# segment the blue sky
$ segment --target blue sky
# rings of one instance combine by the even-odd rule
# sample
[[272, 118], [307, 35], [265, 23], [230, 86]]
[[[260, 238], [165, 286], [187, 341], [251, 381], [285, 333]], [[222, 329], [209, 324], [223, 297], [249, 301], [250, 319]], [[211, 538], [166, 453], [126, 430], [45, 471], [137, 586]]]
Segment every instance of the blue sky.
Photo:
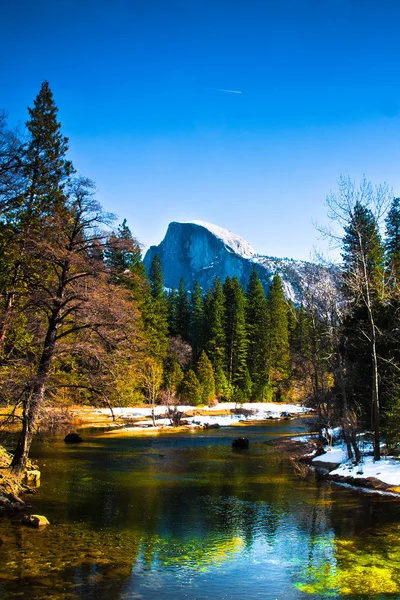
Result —
[[[54, 93], [64, 133], [70, 138], [70, 156], [79, 172], [95, 180], [102, 205], [127, 220], [133, 232], [145, 246], [161, 241], [169, 221], [206, 220], [227, 228], [245, 237], [260, 254], [308, 259], [314, 246], [323, 247], [312, 221], [326, 221], [325, 198], [342, 174], [358, 179], [364, 174], [375, 183], [386, 182], [400, 195], [400, 3], [396, 0], [39, 0], [6, 0], [3, 6], [0, 27], [0, 107], [8, 111], [10, 124], [23, 123], [43, 80], [47, 78]], [[218, 90], [237, 90], [240, 95]]]

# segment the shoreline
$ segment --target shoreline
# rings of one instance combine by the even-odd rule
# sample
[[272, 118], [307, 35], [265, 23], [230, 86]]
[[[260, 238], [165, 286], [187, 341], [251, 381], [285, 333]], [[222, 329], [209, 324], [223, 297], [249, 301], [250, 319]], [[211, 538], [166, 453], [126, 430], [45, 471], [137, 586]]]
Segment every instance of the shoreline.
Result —
[[[154, 411], [156, 420], [156, 427], [154, 427], [151, 418], [152, 407], [147, 406], [123, 408], [119, 407], [113, 408], [114, 420], [109, 409], [92, 409], [88, 415], [89, 423], [82, 419], [82, 414], [78, 414], [78, 420], [73, 423], [82, 428], [89, 424], [94, 427], [97, 414], [101, 423], [100, 427], [110, 428], [104, 435], [152, 435], [184, 432], [200, 429], [215, 429], [233, 426], [244, 426], [254, 423], [262, 423], [269, 420], [281, 420], [293, 418], [310, 414], [310, 410], [297, 404], [261, 403], [246, 403], [239, 405], [227, 402], [213, 407], [203, 406], [196, 407], [183, 405], [175, 407], [181, 414], [182, 424], [178, 426], [173, 426], [167, 414], [167, 407], [162, 405], [156, 406]], [[108, 416], [108, 421], [104, 422]]]
[[368, 493], [384, 494], [400, 500], [400, 459], [391, 456], [383, 457], [379, 462], [374, 462], [372, 457], [367, 454], [363, 455], [361, 462], [357, 465], [348, 459], [343, 446], [333, 446], [330, 450], [322, 446], [311, 433], [301, 439], [291, 438], [271, 441], [271, 445], [287, 455], [289, 459], [301, 474], [305, 475], [301, 465], [307, 466], [308, 470], [315, 470], [319, 475], [328, 481]]

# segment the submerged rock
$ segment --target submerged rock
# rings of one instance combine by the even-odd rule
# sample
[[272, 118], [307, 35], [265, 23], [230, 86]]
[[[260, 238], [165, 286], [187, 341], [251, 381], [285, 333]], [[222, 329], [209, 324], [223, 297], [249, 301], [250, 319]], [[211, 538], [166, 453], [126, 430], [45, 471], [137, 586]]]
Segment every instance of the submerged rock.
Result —
[[81, 443], [83, 440], [81, 436], [77, 433], [75, 432], [71, 432], [65, 436], [64, 441], [66, 443]]
[[22, 520], [23, 524], [34, 528], [38, 528], [46, 526], [50, 524], [48, 520], [45, 516], [41, 515], [25, 515]]
[[246, 438], [244, 438], [240, 437], [242, 438], [237, 438], [232, 441], [232, 448], [235, 449], [247, 449], [249, 446], [249, 440]]

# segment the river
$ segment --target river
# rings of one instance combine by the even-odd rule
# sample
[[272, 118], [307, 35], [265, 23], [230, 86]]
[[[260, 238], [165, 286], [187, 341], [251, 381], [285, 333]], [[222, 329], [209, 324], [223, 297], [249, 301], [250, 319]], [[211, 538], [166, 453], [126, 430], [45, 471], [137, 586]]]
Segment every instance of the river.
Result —
[[[42, 486], [36, 494], [28, 498], [33, 512], [46, 515], [52, 525], [40, 531], [22, 527], [17, 519], [0, 519], [0, 599], [5, 600], [92, 600], [211, 600], [348, 598], [400, 598], [400, 502], [390, 497], [367, 494], [324, 481], [317, 477], [298, 478], [289, 463], [267, 443], [271, 438], [301, 432], [306, 427], [304, 418], [288, 421], [272, 421], [268, 424], [152, 437], [110, 437], [87, 431], [81, 445], [65, 445], [61, 436], [36, 441], [32, 453], [42, 469]], [[238, 435], [250, 438], [250, 448], [245, 451], [232, 451], [231, 440]]]

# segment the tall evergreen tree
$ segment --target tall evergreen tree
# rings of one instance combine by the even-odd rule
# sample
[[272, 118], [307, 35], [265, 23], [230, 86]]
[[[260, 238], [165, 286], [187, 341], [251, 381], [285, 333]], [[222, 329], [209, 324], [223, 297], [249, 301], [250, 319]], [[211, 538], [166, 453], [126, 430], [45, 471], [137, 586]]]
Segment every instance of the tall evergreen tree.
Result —
[[197, 377], [202, 389], [201, 393], [202, 399], [202, 403], [207, 404], [215, 399], [215, 383], [214, 374], [211, 362], [208, 358], [206, 353], [203, 350], [196, 365], [196, 369]]
[[164, 279], [162, 267], [160, 257], [156, 254], [151, 264], [149, 272], [149, 278], [151, 286], [151, 293], [154, 299], [159, 300], [165, 297], [164, 290]]
[[267, 303], [263, 287], [259, 278], [256, 266], [254, 266], [249, 282], [247, 290], [247, 298], [246, 313], [248, 344], [247, 363], [250, 377], [253, 383], [253, 392], [252, 396], [253, 400], [262, 400], [264, 396], [264, 391], [268, 381], [267, 364], [269, 325], [269, 316]]
[[135, 300], [140, 300], [140, 294], [143, 290], [145, 275], [145, 271], [142, 259], [140, 247], [138, 243], [134, 238], [125, 218], [118, 228], [116, 232], [112, 232], [107, 241], [104, 252], [104, 257], [106, 262], [110, 269], [114, 281], [131, 289], [138, 292], [135, 296]]
[[233, 388], [229, 383], [225, 373], [222, 367], [218, 366], [216, 370], [214, 376], [215, 384], [215, 388], [216, 398], [223, 400], [228, 401], [232, 398]]
[[65, 158], [68, 150], [68, 139], [61, 132], [61, 126], [57, 119], [58, 109], [54, 101], [53, 95], [47, 81], [44, 81], [39, 93], [34, 102], [34, 108], [28, 108], [30, 119], [26, 124], [30, 137], [26, 149], [24, 161], [24, 169], [27, 177], [26, 206], [25, 218], [29, 221], [35, 215], [39, 220], [44, 212], [58, 201], [63, 202], [65, 189], [68, 178], [74, 171], [71, 162]]
[[291, 351], [296, 377], [305, 379], [309, 373], [309, 366], [312, 356], [311, 352], [310, 329], [311, 328], [310, 319], [305, 309], [303, 304], [295, 310], [296, 318], [296, 324], [292, 332]]
[[168, 325], [169, 333], [172, 337], [178, 335], [177, 320], [177, 291], [175, 287], [172, 287], [169, 291], [167, 296], [168, 314]]
[[[370, 411], [371, 423], [374, 434], [374, 454], [375, 460], [380, 460], [380, 384], [378, 350], [380, 331], [378, 324], [379, 315], [382, 308], [381, 304], [385, 292], [384, 269], [384, 253], [377, 223], [372, 211], [357, 201], [349, 216], [349, 221], [345, 228], [345, 235], [343, 239], [344, 285], [345, 292], [352, 305], [352, 310], [346, 321], [349, 338], [353, 338], [353, 357], [357, 355], [358, 362], [364, 348], [365, 356], [365, 369], [371, 371], [371, 396]], [[360, 346], [353, 332], [358, 332], [357, 337], [362, 342]]]
[[203, 293], [201, 287], [197, 281], [191, 294], [190, 313], [190, 342], [192, 346], [194, 360], [197, 360], [201, 352], [204, 348], [206, 336], [204, 330], [205, 326], [204, 303]]
[[349, 222], [346, 226], [343, 241], [343, 259], [345, 283], [345, 290], [356, 302], [360, 306], [365, 305], [364, 293], [369, 295], [371, 301], [384, 299], [385, 275], [384, 270], [385, 264], [383, 247], [377, 222], [371, 210], [357, 201], [350, 215]]
[[228, 276], [223, 287], [225, 298], [226, 313], [225, 328], [226, 346], [227, 366], [228, 380], [233, 384], [243, 388], [245, 382], [247, 365], [246, 365], [248, 342], [246, 328], [246, 298], [242, 287], [237, 277], [235, 275], [231, 280]]
[[118, 227], [116, 232], [112, 232], [107, 241], [105, 252], [105, 258], [107, 263], [114, 272], [121, 275], [127, 271], [132, 272], [141, 261], [141, 253], [139, 245], [134, 238], [125, 218], [122, 223]]
[[270, 383], [281, 390], [279, 382], [286, 380], [289, 376], [290, 372], [290, 352], [289, 339], [288, 316], [288, 306], [285, 297], [281, 278], [277, 273], [273, 279], [268, 295], [269, 319], [270, 317], [269, 330], [268, 368]]
[[176, 303], [176, 324], [177, 334], [185, 341], [189, 341], [190, 312], [190, 305], [187, 292], [186, 293], [184, 281], [182, 278], [180, 282], [177, 294]]
[[386, 219], [386, 233], [385, 248], [391, 279], [391, 288], [397, 292], [400, 292], [399, 288], [400, 278], [400, 198], [398, 197], [393, 199], [388, 213]]
[[205, 329], [207, 337], [206, 342], [206, 350], [209, 357], [215, 370], [219, 367], [225, 368], [226, 360], [226, 347], [225, 328], [224, 330], [226, 313], [225, 308], [225, 299], [222, 285], [218, 276], [214, 281], [212, 287], [207, 292], [205, 299]]
[[149, 292], [144, 299], [144, 307], [143, 316], [146, 335], [148, 341], [151, 354], [157, 359], [165, 359], [168, 347], [168, 334], [169, 330], [168, 323], [168, 298], [164, 290], [164, 278], [162, 270], [160, 258], [157, 254], [153, 260], [149, 271], [150, 288]]
[[202, 403], [202, 388], [200, 383], [195, 373], [192, 369], [189, 369], [184, 378], [182, 382], [180, 387], [180, 391], [183, 403], [186, 404], [196, 406]]
[[[7, 222], [13, 226], [12, 244], [8, 244], [8, 252], [14, 258], [7, 262], [7, 274], [0, 282], [3, 286], [2, 293], [4, 299], [0, 321], [0, 347], [3, 346], [15, 298], [24, 288], [25, 284], [22, 280], [32, 258], [29, 251], [31, 239], [35, 240], [41, 237], [41, 231], [44, 216], [49, 214], [58, 205], [62, 205], [66, 200], [65, 187], [73, 171], [72, 163], [66, 157], [68, 146], [68, 139], [61, 134], [61, 126], [57, 119], [58, 110], [47, 80], [42, 85], [32, 108], [28, 108], [30, 118], [26, 124], [29, 134], [28, 140], [21, 154], [21, 171], [24, 187], [20, 187], [17, 201], [9, 203], [3, 219], [3, 228]], [[5, 226], [3, 233], [8, 230]]]

